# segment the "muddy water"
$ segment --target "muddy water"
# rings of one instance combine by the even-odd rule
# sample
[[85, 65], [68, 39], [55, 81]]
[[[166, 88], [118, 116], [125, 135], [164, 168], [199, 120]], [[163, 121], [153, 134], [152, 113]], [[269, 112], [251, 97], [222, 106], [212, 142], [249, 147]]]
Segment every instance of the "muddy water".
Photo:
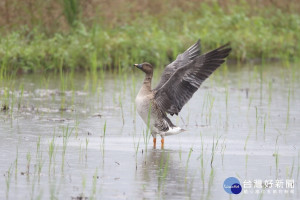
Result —
[[[117, 74], [93, 75], [79, 73], [63, 75], [63, 79], [54, 75], [25, 75], [2, 81], [0, 92], [0, 103], [9, 105], [9, 110], [0, 112], [0, 172], [1, 176], [0, 187], [0, 199], [81, 199], [150, 199], [291, 199], [299, 199], [300, 125], [300, 87], [298, 66], [291, 65], [287, 67], [277, 65], [257, 66], [250, 65], [241, 67], [233, 66], [223, 67], [202, 85], [200, 89], [183, 109], [179, 117], [171, 117], [172, 121], [188, 131], [178, 135], [166, 137], [164, 149], [152, 147], [152, 138], [147, 137], [147, 129], [135, 111], [134, 100], [143, 79], [143, 74], [127, 69], [122, 73]], [[227, 194], [223, 188], [224, 180], [229, 177], [237, 177], [242, 187], [241, 194]], [[158, 82], [159, 71], [156, 71], [154, 84]], [[273, 181], [271, 185], [265, 184], [265, 180]], [[292, 180], [294, 184], [286, 186]]]

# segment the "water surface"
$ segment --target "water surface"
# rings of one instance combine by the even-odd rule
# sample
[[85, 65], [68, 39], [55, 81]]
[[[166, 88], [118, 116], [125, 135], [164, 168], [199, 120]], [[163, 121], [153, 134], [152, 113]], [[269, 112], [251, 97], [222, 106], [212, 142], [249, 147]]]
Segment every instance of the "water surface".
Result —
[[[173, 122], [187, 131], [178, 135], [166, 137], [164, 150], [158, 144], [155, 150], [152, 146], [152, 138], [148, 137], [146, 126], [136, 113], [134, 100], [143, 80], [143, 73], [126, 67], [122, 73], [89, 74], [79, 73], [64, 73], [61, 79], [59, 75], [24, 75], [1, 81], [0, 89], [0, 103], [9, 105], [9, 110], [0, 112], [0, 172], [1, 176], [0, 187], [0, 199], [78, 199], [82, 197], [89, 199], [252, 199], [299, 199], [299, 181], [300, 105], [299, 72], [296, 65], [285, 66], [273, 64], [271, 65], [223, 66], [206, 81], [182, 110], [179, 116], [170, 117]], [[229, 177], [239, 178], [243, 191], [237, 195], [228, 195], [223, 188], [223, 181]], [[259, 180], [263, 182], [261, 190], [252, 185], [250, 189], [244, 188], [244, 181], [252, 181]], [[294, 180], [294, 188], [286, 188], [286, 180]], [[269, 188], [265, 188], [264, 180], [273, 180], [273, 185]], [[275, 188], [276, 179], [284, 182], [283, 188]], [[160, 71], [156, 70], [153, 86], [158, 82]], [[69, 133], [69, 138], [63, 135]]]

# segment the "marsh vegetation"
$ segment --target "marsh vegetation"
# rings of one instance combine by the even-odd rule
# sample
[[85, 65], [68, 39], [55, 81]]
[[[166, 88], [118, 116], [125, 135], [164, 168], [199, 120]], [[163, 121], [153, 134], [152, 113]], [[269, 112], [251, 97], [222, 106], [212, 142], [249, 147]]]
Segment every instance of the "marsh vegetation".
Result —
[[[271, 59], [282, 60], [287, 63], [299, 60], [300, 49], [298, 44], [300, 28], [299, 4], [295, 1], [283, 2], [278, 0], [272, 1], [265, 0], [261, 2], [251, 1], [194, 1], [190, 2], [180, 1], [169, 1], [162, 3], [158, 0], [147, 2], [134, 1], [130, 3], [121, 1], [108, 2], [101, 0], [84, 1], [76, 0], [49, 1], [35, 0], [26, 0], [17, 4], [18, 0], [13, 0], [0, 4], [2, 20], [0, 20], [1, 27], [0, 32], [0, 65], [4, 70], [12, 72], [36, 72], [59, 71], [60, 67], [71, 70], [78, 69], [90, 70], [117, 69], [146, 61], [158, 66], [166, 64], [173, 60], [176, 56], [199, 38], [201, 38], [203, 51], [215, 48], [220, 45], [230, 41], [233, 49], [230, 58], [239, 62], [249, 60], [257, 60], [266, 61]], [[33, 15], [26, 15], [29, 11]]]

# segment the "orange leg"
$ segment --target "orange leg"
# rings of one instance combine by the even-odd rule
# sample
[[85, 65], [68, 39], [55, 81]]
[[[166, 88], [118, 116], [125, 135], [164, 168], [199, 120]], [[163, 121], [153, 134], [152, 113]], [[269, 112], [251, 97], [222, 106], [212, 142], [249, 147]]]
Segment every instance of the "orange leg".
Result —
[[162, 138], [161, 141], [161, 147], [165, 146], [164, 145], [164, 138]]
[[153, 138], [153, 147], [156, 147], [156, 138]]

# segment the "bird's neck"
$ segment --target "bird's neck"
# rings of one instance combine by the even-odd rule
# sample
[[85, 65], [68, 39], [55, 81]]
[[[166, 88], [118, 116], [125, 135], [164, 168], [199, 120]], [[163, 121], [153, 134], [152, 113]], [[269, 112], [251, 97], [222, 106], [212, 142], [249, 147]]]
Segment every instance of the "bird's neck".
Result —
[[152, 81], [153, 73], [147, 73], [144, 80], [143, 85], [143, 87], [147, 90], [151, 91], [151, 83]]

